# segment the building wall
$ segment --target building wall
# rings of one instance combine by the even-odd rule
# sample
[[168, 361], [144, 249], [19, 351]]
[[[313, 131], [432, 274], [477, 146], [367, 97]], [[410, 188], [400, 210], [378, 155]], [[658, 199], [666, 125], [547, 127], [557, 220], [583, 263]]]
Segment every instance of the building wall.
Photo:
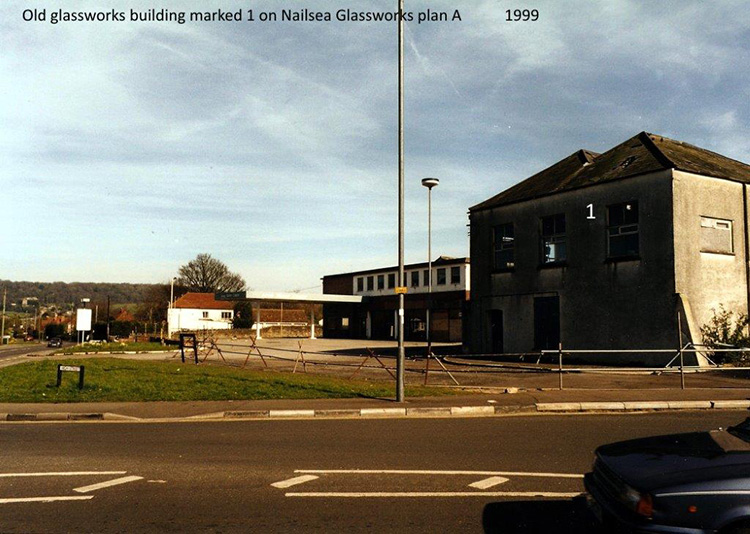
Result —
[[[718, 310], [720, 306], [737, 313], [748, 313], [748, 288], [746, 247], [747, 231], [747, 194], [743, 199], [743, 191], [747, 186], [739, 183], [697, 175], [675, 170], [673, 179], [675, 234], [675, 269], [676, 291], [687, 299], [692, 316], [688, 318], [694, 341], [700, 341], [699, 327], [712, 319], [714, 309]], [[732, 253], [711, 251], [712, 247], [705, 247], [701, 218], [708, 218], [731, 222]]]
[[[471, 213], [472, 294], [470, 320], [470, 347], [473, 352], [492, 353], [491, 310], [502, 311], [503, 351], [513, 353], [534, 351], [534, 298], [559, 297], [561, 343], [568, 349], [676, 348], [677, 339], [672, 222], [672, 192], [671, 171], [664, 171]], [[626, 261], [612, 261], [607, 258], [607, 206], [632, 201], [638, 202], [640, 258]], [[558, 214], [566, 214], [567, 260], [563, 266], [541, 266], [540, 217]], [[514, 268], [509, 272], [495, 272], [493, 262], [493, 229], [496, 225], [514, 222], [515, 237]], [[603, 356], [603, 361], [643, 360], [642, 356], [633, 357]], [[593, 205], [594, 219], [589, 219], [589, 205]]]

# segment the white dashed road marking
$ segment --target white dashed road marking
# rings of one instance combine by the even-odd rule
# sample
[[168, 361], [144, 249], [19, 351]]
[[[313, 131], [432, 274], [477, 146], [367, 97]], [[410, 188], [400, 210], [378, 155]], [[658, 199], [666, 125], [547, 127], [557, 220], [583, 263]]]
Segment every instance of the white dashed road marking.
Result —
[[60, 476], [90, 476], [113, 475], [125, 474], [127, 471], [81, 471], [77, 472], [49, 472], [27, 473], [0, 473], [0, 478], [21, 477], [37, 477]]
[[85, 493], [117, 485], [119, 485], [144, 479], [143, 477], [137, 476], [129, 476], [107, 481], [100, 483], [82, 487], [74, 488], [73, 492], [74, 491], [81, 493]]
[[320, 477], [313, 475], [305, 475], [303, 476], [297, 477], [283, 481], [272, 483], [271, 486], [282, 489], [314, 480]]
[[[383, 469], [375, 470], [357, 469], [309, 470], [299, 469], [294, 471], [305, 475], [274, 483], [270, 486], [282, 489], [320, 478], [316, 475], [374, 475], [429, 476], [466, 476], [487, 477], [469, 484], [469, 487], [479, 490], [486, 490], [510, 481], [509, 477], [526, 477], [568, 479], [582, 480], [583, 474], [565, 473], [501, 471], [427, 470], [405, 470]], [[325, 492], [286, 492], [285, 497], [318, 498], [427, 498], [470, 497], [552, 498], [565, 499], [577, 497], [582, 492], [518, 491], [402, 491], [343, 492], [339, 491]]]
[[295, 473], [328, 474], [383, 474], [406, 475], [456, 475], [499, 476], [551, 477], [552, 478], [573, 478], [582, 479], [584, 475], [580, 474], [560, 473], [530, 472], [514, 472], [492, 471], [458, 471], [436, 470], [370, 470], [350, 469], [348, 470], [295, 470]]
[[0, 498], [0, 504], [22, 503], [39, 502], [45, 503], [61, 501], [86, 500], [93, 499], [93, 495], [89, 496], [57, 496], [43, 497], [21, 498]]
[[509, 479], [504, 477], [499, 476], [495, 476], [486, 479], [475, 482], [468, 485], [471, 487], [483, 490], [509, 481]]
[[531, 498], [535, 497], [556, 498], [573, 498], [581, 495], [581, 492], [574, 492], [568, 493], [558, 492], [310, 492], [308, 493], [286, 493], [285, 497], [308, 497], [363, 498], [401, 498], [408, 497], [412, 498], [427, 497], [524, 497]]

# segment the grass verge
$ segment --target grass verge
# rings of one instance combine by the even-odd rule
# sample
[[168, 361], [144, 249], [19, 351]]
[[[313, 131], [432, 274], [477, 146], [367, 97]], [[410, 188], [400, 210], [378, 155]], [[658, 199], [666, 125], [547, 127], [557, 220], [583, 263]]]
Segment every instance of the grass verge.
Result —
[[[314, 375], [245, 370], [237, 368], [164, 362], [125, 360], [110, 358], [47, 360], [12, 366], [0, 369], [0, 402], [111, 402], [230, 400], [390, 397], [395, 396], [395, 386], [386, 383], [348, 380]], [[83, 390], [78, 390], [78, 373], [64, 372], [61, 388], [55, 387], [58, 363], [85, 366], [85, 384]], [[406, 387], [406, 396], [433, 396], [451, 394], [446, 388]]]
[[80, 353], [116, 352], [133, 351], [137, 352], [158, 351], [163, 351], [167, 352], [176, 350], [179, 347], [171, 346], [166, 346], [159, 343], [142, 342], [120, 343], [113, 342], [111, 343], [88, 343], [64, 348], [61, 352], [68, 353]]

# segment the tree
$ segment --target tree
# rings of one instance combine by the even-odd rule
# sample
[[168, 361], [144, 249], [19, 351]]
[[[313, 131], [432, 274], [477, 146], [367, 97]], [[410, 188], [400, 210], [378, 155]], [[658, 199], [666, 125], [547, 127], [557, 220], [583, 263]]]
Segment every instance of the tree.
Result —
[[208, 293], [242, 291], [246, 289], [246, 281], [238, 274], [232, 273], [224, 263], [214, 258], [209, 254], [200, 254], [193, 260], [179, 268], [179, 277], [177, 283], [190, 291]]

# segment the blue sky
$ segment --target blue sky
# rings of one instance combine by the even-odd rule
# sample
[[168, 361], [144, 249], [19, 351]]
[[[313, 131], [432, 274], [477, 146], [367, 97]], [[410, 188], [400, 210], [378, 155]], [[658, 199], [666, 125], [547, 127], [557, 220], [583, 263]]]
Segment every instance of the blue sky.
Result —
[[[397, 264], [397, 47], [395, 23], [344, 22], [72, 22], [51, 24], [48, 18], [59, 2], [4, 1], [0, 12], [0, 279], [39, 281], [165, 282], [198, 253], [208, 252], [245, 277], [251, 289], [280, 291], [319, 287], [322, 275]], [[405, 91], [406, 263], [426, 259], [427, 197], [420, 178], [438, 176], [441, 185], [433, 191], [433, 255], [467, 255], [467, 209], [582, 147], [601, 152], [644, 130], [692, 143], [750, 163], [750, 12], [742, 1], [534, 1], [540, 15], [538, 22], [506, 23], [504, 11], [530, 3], [489, 0], [463, 2], [406, 0], [406, 11], [459, 11], [462, 21], [406, 24]], [[397, 1], [267, 1], [243, 2], [124, 2], [63, 2], [66, 11], [168, 9], [174, 11], [251, 8], [256, 12], [286, 9], [395, 11]], [[47, 22], [23, 21], [24, 9], [48, 9]]]

